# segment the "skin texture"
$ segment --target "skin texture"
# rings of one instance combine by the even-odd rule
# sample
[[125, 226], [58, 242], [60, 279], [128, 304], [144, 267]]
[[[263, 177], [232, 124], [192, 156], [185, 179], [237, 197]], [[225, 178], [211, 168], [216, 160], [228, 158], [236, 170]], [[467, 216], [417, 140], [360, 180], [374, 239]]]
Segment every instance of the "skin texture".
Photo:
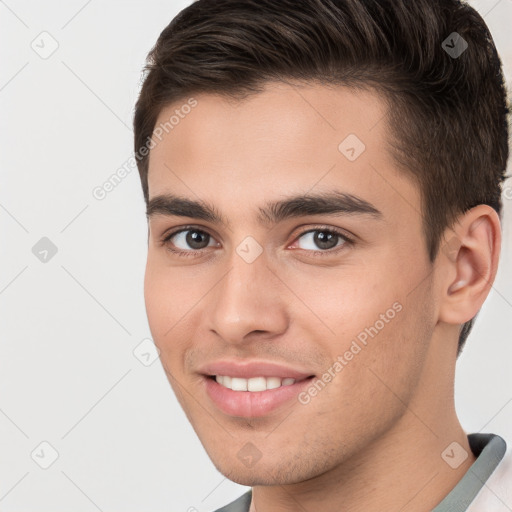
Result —
[[[395, 166], [387, 146], [386, 104], [376, 92], [311, 84], [269, 83], [264, 92], [236, 102], [211, 94], [196, 95], [197, 106], [150, 151], [149, 197], [170, 193], [212, 204], [229, 223], [229, 227], [200, 219], [157, 214], [150, 216], [145, 289], [146, 308], [151, 331], [172, 388], [214, 465], [231, 480], [254, 488], [251, 512], [322, 511], [431, 510], [452, 489], [475, 460], [454, 409], [453, 388], [459, 325], [475, 316], [486, 297], [496, 274], [500, 247], [500, 220], [492, 208], [479, 204], [448, 229], [435, 264], [429, 262], [422, 227], [420, 196], [418, 187]], [[348, 349], [357, 335], [377, 321], [396, 302], [402, 308], [305, 406], [296, 399], [260, 418], [243, 418], [225, 414], [207, 396], [199, 367], [217, 359], [275, 361], [320, 377]], [[306, 215], [272, 224], [259, 223], [258, 212], [267, 202], [298, 194], [337, 191], [356, 194], [383, 212], [380, 220], [366, 215]], [[334, 228], [351, 235], [354, 242], [323, 251], [305, 231]], [[204, 250], [193, 249], [181, 235], [162, 245], [165, 233], [190, 225], [210, 235]], [[261, 245], [263, 253], [250, 265], [236, 253], [237, 246], [249, 235]], [[348, 160], [337, 147], [352, 132], [367, 146], [355, 161]], [[440, 455], [455, 440], [469, 457], [453, 470]], [[241, 449], [250, 450], [261, 458], [249, 466], [238, 454]], [[181, 102], [163, 109], [157, 124], [168, 119]], [[169, 249], [196, 251], [191, 257], [174, 254]]]

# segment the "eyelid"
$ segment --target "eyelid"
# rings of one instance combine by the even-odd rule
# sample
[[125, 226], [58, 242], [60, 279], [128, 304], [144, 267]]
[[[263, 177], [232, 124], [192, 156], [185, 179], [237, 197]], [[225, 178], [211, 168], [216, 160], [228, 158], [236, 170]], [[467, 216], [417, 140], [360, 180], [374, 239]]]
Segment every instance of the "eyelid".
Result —
[[[286, 246], [287, 248], [303, 236], [309, 233], [317, 231], [327, 231], [335, 234], [342, 239], [344, 243], [331, 249], [319, 250], [298, 249], [314, 255], [332, 255], [342, 250], [346, 245], [355, 243], [355, 237], [347, 234], [340, 228], [328, 225], [314, 225], [308, 224], [309, 228], [298, 232], [294, 237], [292, 242]], [[195, 230], [206, 234], [217, 241], [215, 237], [209, 232], [209, 229], [196, 225], [186, 225], [173, 229], [167, 230], [159, 237], [159, 241], [162, 246], [166, 246], [172, 237], [182, 232]], [[193, 255], [198, 255], [210, 247], [196, 250], [192, 249], [187, 250], [179, 249], [168, 249], [172, 254]]]
[[[311, 232], [320, 231], [326, 231], [334, 233], [338, 235], [342, 238], [348, 241], [355, 242], [355, 235], [350, 235], [346, 230], [334, 226], [326, 225], [314, 225], [308, 229], [302, 230], [297, 233], [294, 238], [294, 241], [306, 234]], [[311, 226], [309, 223], [308, 226]]]
[[[215, 236], [210, 233], [208, 229], [197, 225], [187, 225], [179, 227], [170, 229], [165, 231], [158, 239], [159, 245], [164, 246], [168, 246], [170, 239], [174, 236], [187, 231], [197, 231], [203, 233], [207, 235], [218, 243]], [[168, 251], [174, 254], [184, 255], [189, 256], [200, 254], [209, 247], [204, 248], [195, 250], [193, 249], [186, 250], [182, 249], [171, 249], [168, 247], [166, 247]]]
[[291, 244], [288, 245], [287, 248], [294, 244], [305, 235], [312, 232], [319, 232], [324, 231], [332, 233], [338, 236], [342, 240], [341, 244], [329, 249], [320, 250], [322, 249], [314, 250], [297, 248], [291, 249], [302, 251], [313, 257], [327, 257], [335, 255], [345, 250], [346, 246], [355, 245], [355, 237], [346, 234], [345, 230], [333, 226], [325, 225], [317, 225], [298, 233], [294, 238]]

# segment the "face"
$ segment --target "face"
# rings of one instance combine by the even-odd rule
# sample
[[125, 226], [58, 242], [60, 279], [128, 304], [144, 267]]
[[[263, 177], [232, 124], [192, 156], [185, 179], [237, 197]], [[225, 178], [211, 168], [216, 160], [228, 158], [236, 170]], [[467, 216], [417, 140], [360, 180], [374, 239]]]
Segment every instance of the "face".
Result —
[[163, 110], [155, 126], [166, 123], [177, 110], [185, 113], [151, 150], [149, 168], [149, 244], [145, 283], [145, 299], [149, 325], [170, 383], [184, 411], [216, 467], [229, 478], [244, 485], [297, 483], [335, 468], [397, 426], [405, 408], [421, 391], [421, 377], [435, 323], [430, 268], [421, 224], [419, 191], [414, 183], [396, 169], [387, 146], [386, 107], [378, 93], [317, 85], [272, 83], [263, 92], [236, 103], [211, 94], [195, 95], [194, 109], [175, 104]]

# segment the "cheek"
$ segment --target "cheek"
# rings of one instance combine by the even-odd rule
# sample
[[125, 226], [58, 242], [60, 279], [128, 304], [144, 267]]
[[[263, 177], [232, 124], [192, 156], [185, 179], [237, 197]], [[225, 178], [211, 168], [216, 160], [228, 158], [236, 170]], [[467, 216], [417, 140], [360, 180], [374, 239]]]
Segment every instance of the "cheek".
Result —
[[144, 278], [144, 296], [148, 320], [155, 342], [170, 338], [177, 325], [186, 319], [187, 314], [204, 294], [203, 286], [201, 286], [202, 280], [195, 277], [191, 272], [183, 271], [178, 268], [167, 265], [160, 254], [154, 255], [149, 253]]
[[183, 351], [183, 339], [179, 334], [183, 324], [183, 320], [193, 304], [189, 288], [184, 285], [184, 280], [176, 269], [169, 269], [156, 264], [149, 255], [144, 278], [144, 295], [147, 318], [153, 340], [160, 351], [160, 357], [165, 368], [174, 373], [177, 369], [176, 362], [182, 358], [178, 354]]
[[304, 311], [303, 305], [296, 302], [294, 319], [296, 324], [312, 333], [311, 338], [322, 352], [327, 355], [333, 365], [341, 356], [344, 367], [331, 390], [334, 394], [347, 392], [352, 396], [358, 396], [363, 400], [371, 400], [372, 395], [384, 396], [390, 392], [386, 390], [386, 383], [392, 389], [402, 390], [406, 395], [412, 388], [426, 354], [433, 324], [434, 316], [428, 304], [432, 303], [428, 286], [424, 279], [426, 271], [418, 266], [400, 270], [392, 260], [387, 266], [380, 260], [375, 266], [367, 265], [362, 269], [358, 267], [312, 271], [313, 279], [297, 275], [288, 278], [294, 283], [297, 294], [314, 314]]
[[188, 409], [186, 397], [183, 391], [183, 384], [185, 380], [183, 376], [183, 367], [184, 355], [187, 348], [187, 338], [184, 334], [184, 330], [187, 326], [183, 319], [190, 308], [189, 302], [193, 304], [192, 299], [188, 300], [186, 293], [187, 287], [183, 286], [183, 279], [176, 269], [169, 269], [155, 264], [149, 256], [144, 279], [144, 296], [148, 321], [153, 341], [160, 351], [160, 358], [163, 369], [180, 405], [188, 416]]
[[[331, 371], [335, 376], [331, 378], [328, 371], [319, 377], [328, 382], [325, 386], [318, 385], [319, 390], [305, 407], [307, 412], [306, 419], [308, 429], [315, 429], [317, 424], [322, 421], [328, 422], [339, 438], [366, 440], [391, 426], [405, 411], [405, 404], [409, 404], [418, 386], [422, 366], [425, 360], [427, 331], [418, 334], [422, 324], [421, 311], [413, 312], [409, 304], [404, 304], [402, 309], [382, 329], [363, 331], [367, 335], [363, 344], [355, 335], [340, 336], [335, 344], [331, 344], [328, 348], [332, 362]], [[351, 324], [344, 330], [357, 332], [360, 328]], [[342, 365], [335, 367], [336, 360]]]
[[165, 281], [150, 263], [149, 257], [147, 262], [144, 280], [144, 296], [147, 316], [149, 324], [155, 343], [158, 343], [164, 332], [165, 325], [169, 322], [168, 312], [171, 311], [169, 302], [169, 298], [165, 292], [167, 285]]
[[364, 339], [364, 330], [377, 324], [378, 330], [386, 329], [397, 315], [402, 294], [398, 280], [380, 270], [374, 273], [369, 266], [362, 267], [354, 265], [328, 269], [311, 267], [302, 271], [297, 271], [286, 276], [287, 282], [293, 283], [293, 289], [300, 301], [295, 300], [290, 303], [296, 314], [297, 323], [304, 326], [306, 322], [320, 329], [319, 334], [324, 335], [329, 344], [333, 342], [340, 351], [343, 347], [343, 340], [350, 340], [360, 334]]
[[[350, 382], [350, 386], [357, 386], [353, 393], [358, 393], [362, 403], [374, 403], [384, 416], [393, 410], [397, 413], [402, 410], [402, 403], [408, 403], [413, 397], [419, 384], [428, 353], [430, 340], [435, 326], [435, 317], [428, 283], [423, 283], [412, 293], [407, 289], [397, 287], [393, 293], [385, 296], [385, 300], [373, 302], [369, 308], [370, 313], [366, 317], [366, 324], [361, 331], [360, 325], [353, 325], [352, 335], [344, 340], [355, 340], [361, 348], [360, 353], [354, 357], [354, 367], [355, 379]], [[359, 343], [362, 334], [364, 343]]]

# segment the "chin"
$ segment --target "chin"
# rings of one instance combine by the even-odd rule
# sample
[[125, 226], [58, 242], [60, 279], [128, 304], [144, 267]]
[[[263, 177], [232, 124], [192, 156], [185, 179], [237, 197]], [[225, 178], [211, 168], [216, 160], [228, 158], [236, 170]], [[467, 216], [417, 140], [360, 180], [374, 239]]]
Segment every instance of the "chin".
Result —
[[291, 461], [281, 460], [279, 464], [276, 460], [261, 460], [255, 463], [253, 467], [245, 467], [236, 457], [233, 459], [228, 459], [224, 458], [222, 461], [211, 459], [217, 470], [227, 478], [235, 483], [246, 486], [267, 486], [288, 485], [302, 482], [319, 475], [325, 471], [325, 467], [320, 468], [310, 464], [305, 464], [303, 460], [298, 465], [293, 465]]
[[300, 481], [300, 478], [290, 480], [285, 477], [285, 475], [275, 476], [268, 474], [265, 470], [259, 469], [257, 470], [248, 468], [244, 469], [229, 467], [217, 467], [218, 470], [228, 479], [240, 485], [253, 487], [256, 486], [272, 486], [292, 484]]

